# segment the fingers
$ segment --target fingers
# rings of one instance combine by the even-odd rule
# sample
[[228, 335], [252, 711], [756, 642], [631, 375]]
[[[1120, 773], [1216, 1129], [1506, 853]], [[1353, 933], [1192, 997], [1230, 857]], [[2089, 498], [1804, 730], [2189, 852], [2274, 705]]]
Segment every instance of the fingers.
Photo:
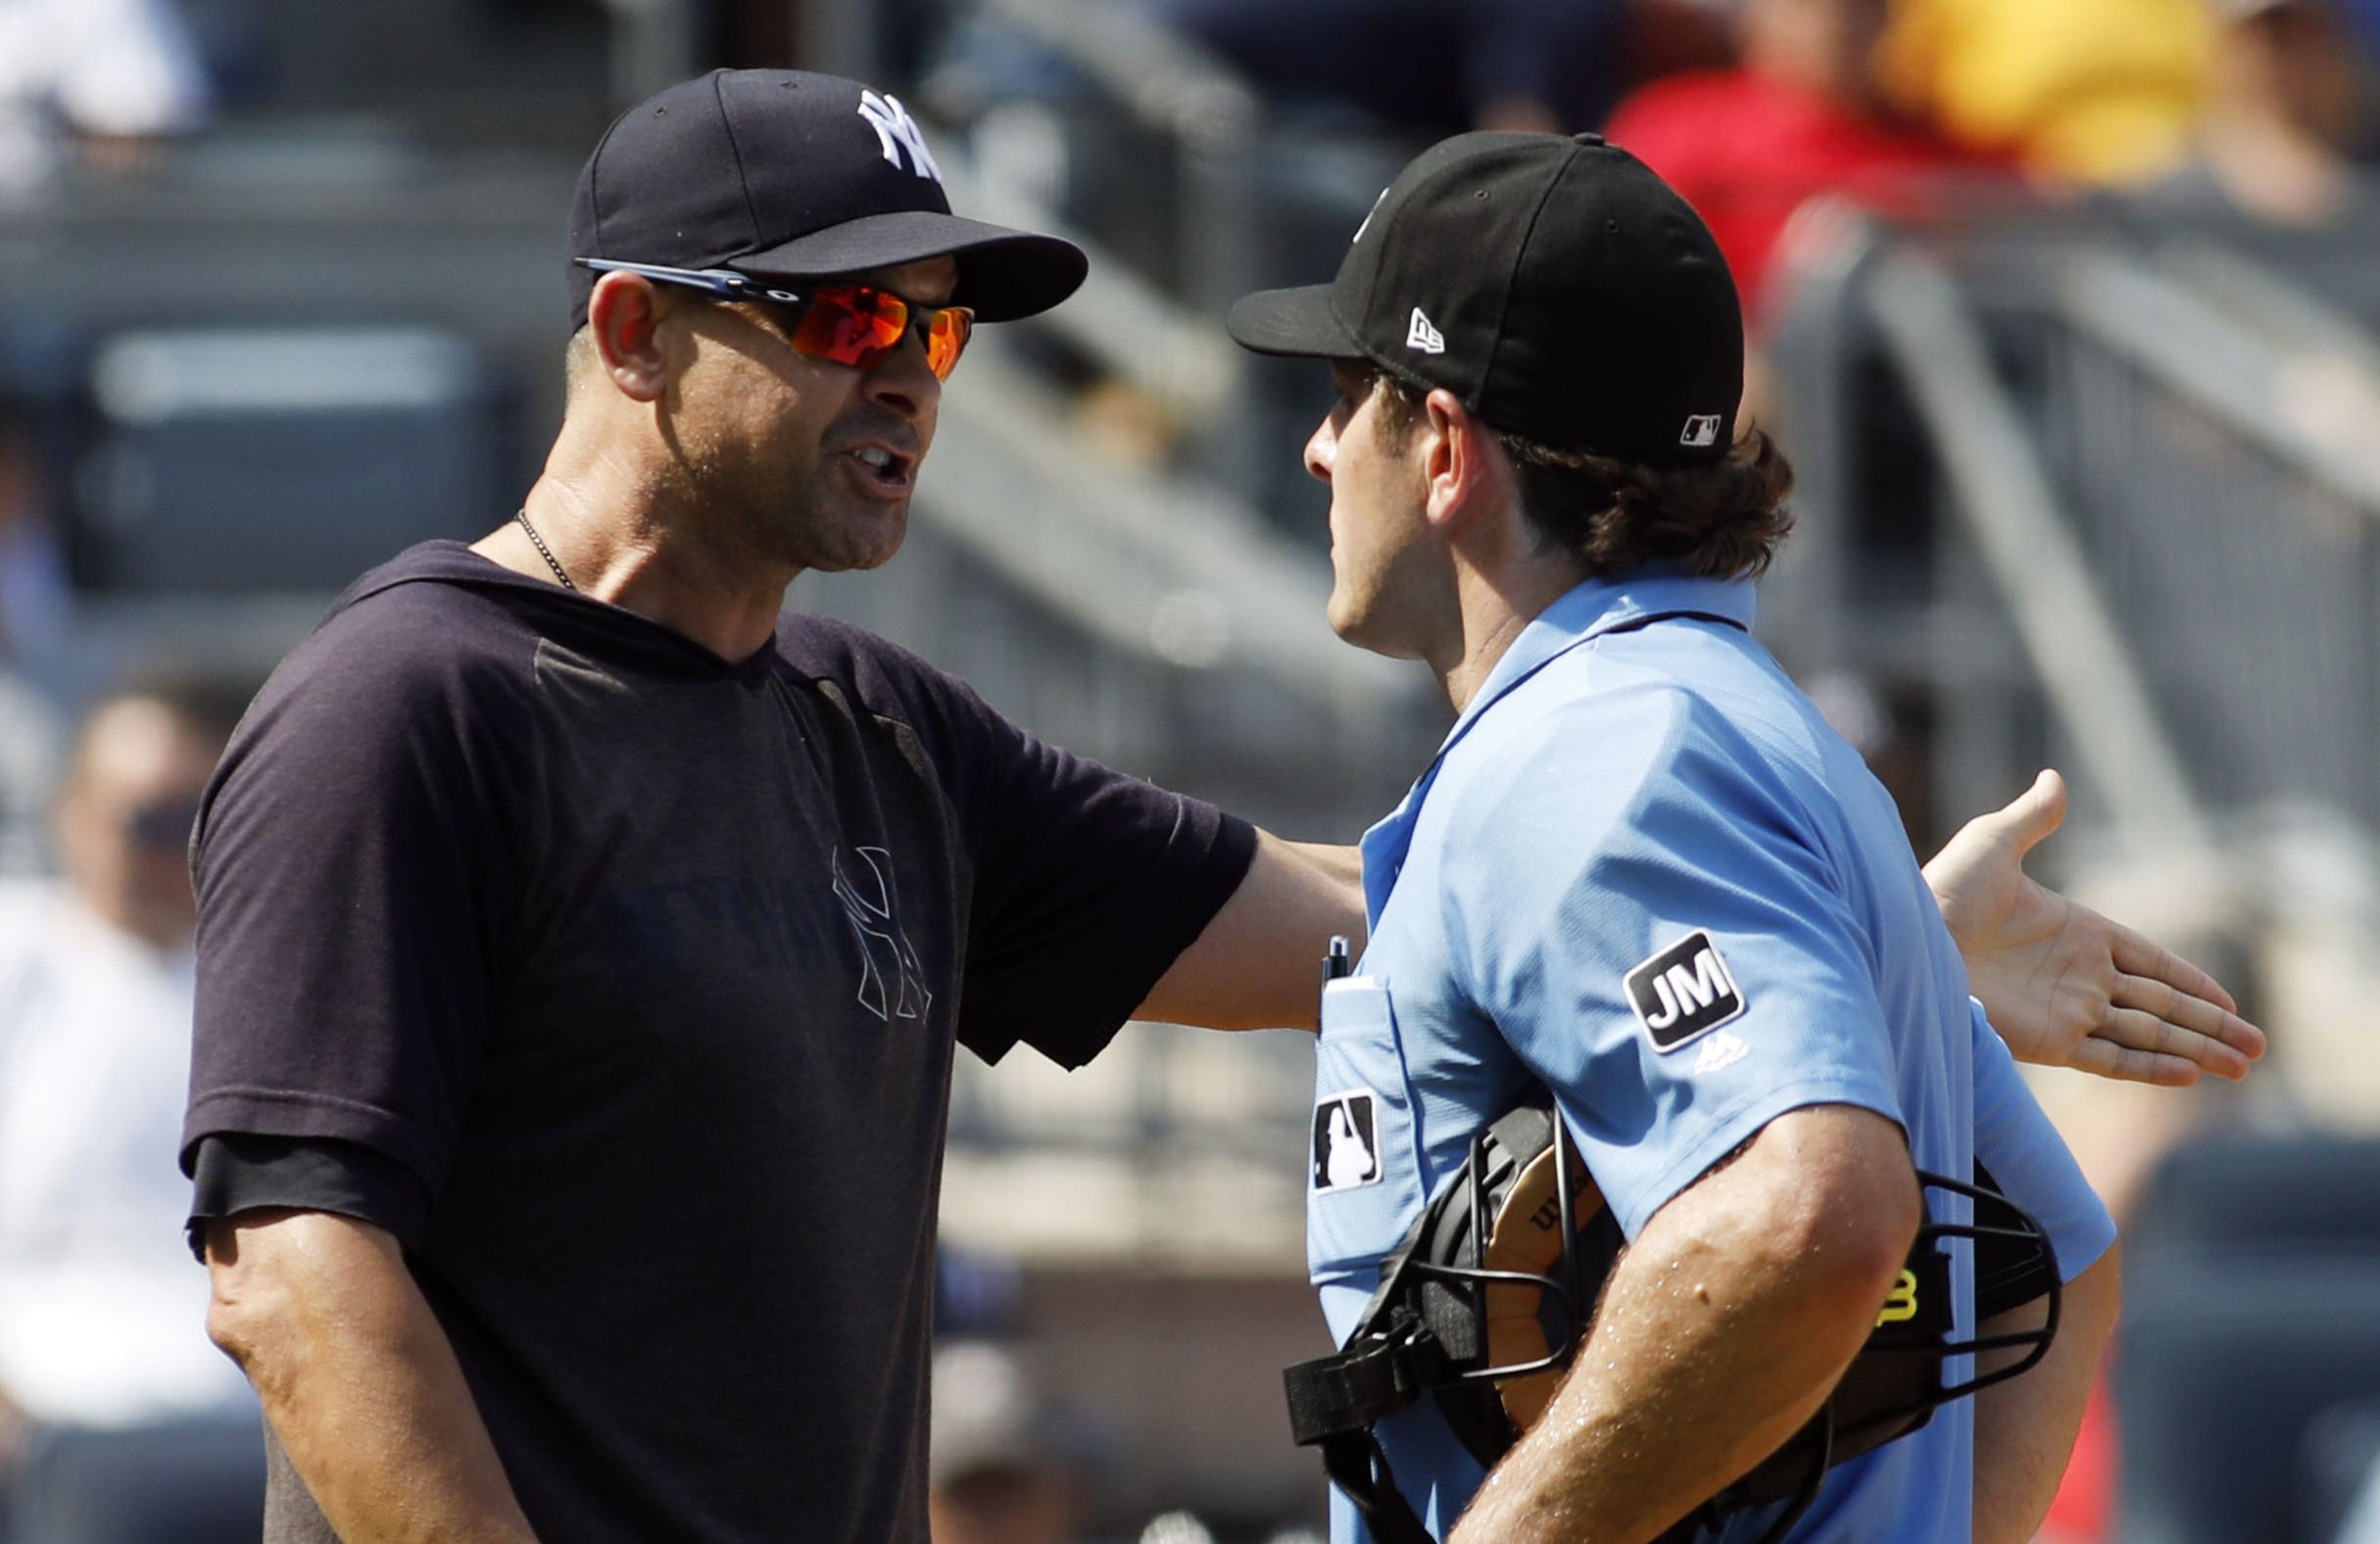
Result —
[[2191, 1086], [2199, 1080], [2200, 1067], [2187, 1058], [2120, 1045], [2111, 1040], [2093, 1037], [2078, 1044], [2069, 1064], [2075, 1068], [2107, 1079], [2171, 1087]]
[[2112, 951], [2118, 970], [2134, 976], [2168, 985], [2193, 997], [2207, 1000], [2228, 1013], [2236, 1014], [2237, 1002], [2209, 973], [2125, 927], [2114, 925]]
[[2219, 1003], [2190, 994], [2162, 982], [2119, 975], [2110, 1001], [2119, 1008], [2137, 1009], [2157, 1019], [2227, 1046], [2248, 1061], [2263, 1056], [2268, 1041], [2262, 1030]]
[[2065, 814], [2067, 799], [2063, 778], [2054, 770], [2044, 769], [2029, 788], [2001, 809], [1976, 819], [1969, 826], [1984, 828], [1996, 839], [2011, 842], [2019, 857], [2059, 828]]
[[2238, 1015], [2233, 997], [2206, 972], [2124, 929], [2117, 929], [2113, 954], [2119, 973], [2111, 999], [2119, 1006], [2138, 1009], [2231, 1047], [2249, 1061], [2263, 1056], [2268, 1041], [2262, 1030]]
[[[2113, 1004], [2090, 1037], [2126, 1049], [2183, 1060], [2200, 1069], [2236, 1082], [2248, 1076], [2253, 1055], [2218, 1034], [2186, 1027], [2172, 1015]], [[2251, 1025], [2215, 1011], [2219, 1018], [2257, 1035], [2257, 1053], [2261, 1053], [2261, 1037]], [[2192, 1006], [2194, 1018], [2211, 1006], [2189, 999], [2177, 999]]]
[[2045, 769], [2039, 772], [2030, 788], [2009, 806], [2013, 810], [2021, 810], [2020, 823], [2015, 835], [2019, 854], [2027, 851], [2058, 829], [2063, 822], [2067, 808], [2067, 793], [2062, 775], [2054, 769]]

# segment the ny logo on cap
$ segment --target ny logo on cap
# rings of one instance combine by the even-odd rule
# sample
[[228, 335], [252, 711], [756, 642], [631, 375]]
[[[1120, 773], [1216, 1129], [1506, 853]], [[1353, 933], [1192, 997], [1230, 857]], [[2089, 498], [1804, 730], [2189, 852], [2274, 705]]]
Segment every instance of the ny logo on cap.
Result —
[[1406, 343], [1407, 348], [1435, 356], [1445, 353], [1445, 341], [1440, 331], [1418, 307], [1412, 310]]
[[1720, 414], [1690, 416], [1686, 421], [1679, 443], [1682, 447], [1700, 449], [1712, 447], [1717, 443], [1722, 420]]
[[940, 182], [939, 169], [926, 146], [922, 131], [898, 99], [869, 89], [863, 89], [857, 114], [876, 131], [885, 161], [897, 168], [902, 166], [902, 151], [906, 152], [909, 168], [917, 176]]

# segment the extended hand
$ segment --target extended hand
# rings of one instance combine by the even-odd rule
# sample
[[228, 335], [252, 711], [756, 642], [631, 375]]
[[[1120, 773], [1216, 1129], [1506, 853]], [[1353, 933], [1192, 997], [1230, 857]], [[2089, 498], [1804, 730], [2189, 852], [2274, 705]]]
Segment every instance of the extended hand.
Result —
[[2210, 975], [2129, 929], [2038, 884], [2020, 868], [2024, 854], [2059, 826], [2066, 809], [2066, 789], [2056, 771], [2043, 771], [2029, 790], [2002, 810], [1969, 821], [1925, 867], [1925, 876], [1967, 965], [1971, 989], [2017, 1059], [2038, 1064], [2073, 1067], [2112, 1079], [2179, 1086], [2195, 1083], [2203, 1070], [2237, 1082], [2265, 1048], [2264, 1033], [2237, 1015], [2235, 1001]]

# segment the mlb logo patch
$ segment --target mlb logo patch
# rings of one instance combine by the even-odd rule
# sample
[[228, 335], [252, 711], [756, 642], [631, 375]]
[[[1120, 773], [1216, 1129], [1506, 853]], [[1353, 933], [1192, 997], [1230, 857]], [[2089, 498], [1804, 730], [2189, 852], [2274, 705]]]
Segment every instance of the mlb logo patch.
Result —
[[1745, 1001], [1708, 931], [1699, 930], [1642, 962], [1627, 974], [1624, 987], [1639, 1023], [1656, 1050], [1667, 1055], [1745, 1012]]
[[1698, 449], [1709, 448], [1717, 444], [1722, 420], [1719, 414], [1690, 416], [1686, 421], [1678, 442], [1682, 447]]
[[1356, 1188], [1378, 1182], [1383, 1177], [1378, 1138], [1377, 1096], [1371, 1089], [1354, 1089], [1317, 1100], [1312, 1131], [1311, 1189], [1318, 1195]]

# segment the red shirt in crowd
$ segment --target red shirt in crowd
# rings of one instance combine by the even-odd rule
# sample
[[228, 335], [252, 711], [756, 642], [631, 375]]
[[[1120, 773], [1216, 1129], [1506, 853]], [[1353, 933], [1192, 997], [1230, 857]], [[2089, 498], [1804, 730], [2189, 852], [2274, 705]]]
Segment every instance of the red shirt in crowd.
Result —
[[1631, 94], [1616, 110], [1606, 129], [1609, 140], [1632, 152], [1680, 192], [1707, 221], [1724, 254], [1757, 330], [1774, 249], [1790, 215], [1816, 194], [1839, 193], [1888, 213], [1921, 210], [1944, 172], [2002, 177], [2011, 168], [1927, 132], [1872, 117], [1821, 96], [1742, 71], [1689, 72], [1655, 81]]

